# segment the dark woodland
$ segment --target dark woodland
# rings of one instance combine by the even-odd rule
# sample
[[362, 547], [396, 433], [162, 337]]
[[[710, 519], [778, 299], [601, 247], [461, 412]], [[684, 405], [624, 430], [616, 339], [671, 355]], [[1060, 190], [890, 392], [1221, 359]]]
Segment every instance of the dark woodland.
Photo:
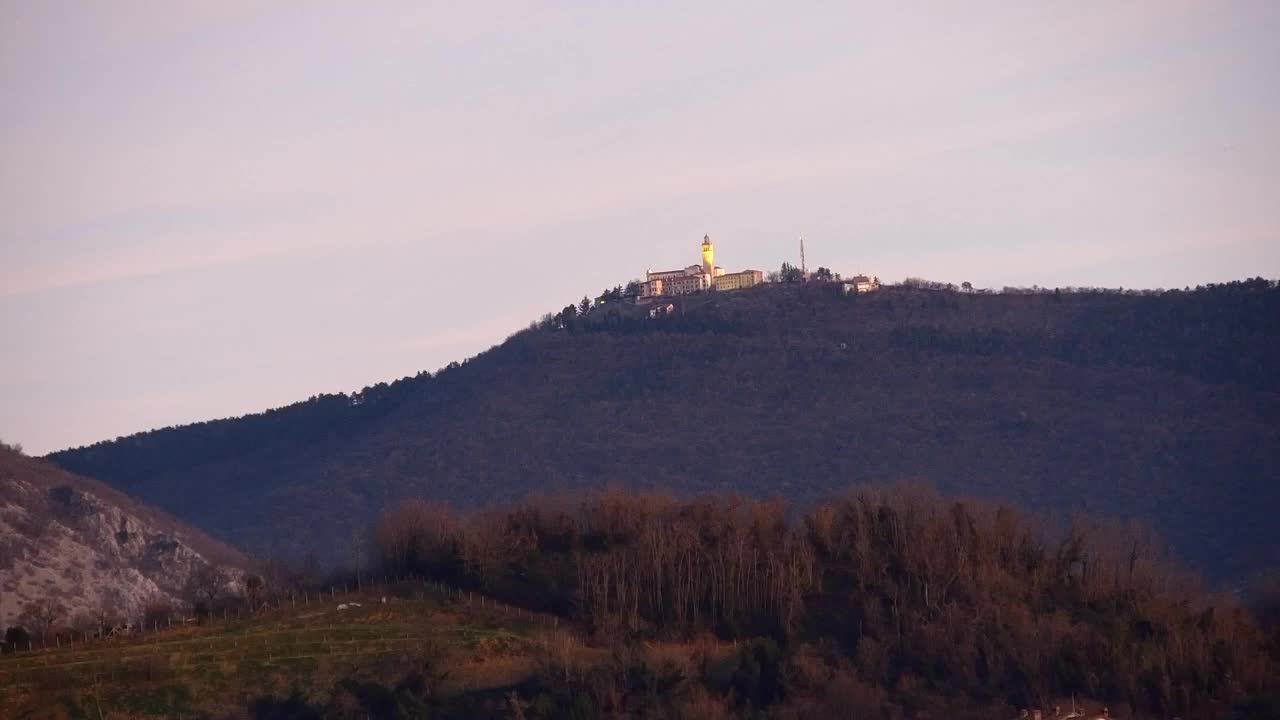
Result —
[[[1274, 584], [1254, 597], [1254, 612], [1204, 590], [1165, 556], [1149, 532], [1081, 519], [1067, 527], [1049, 529], [1004, 506], [946, 499], [922, 487], [853, 491], [796, 515], [781, 502], [712, 496], [683, 501], [667, 496], [608, 490], [582, 498], [543, 498], [506, 509], [459, 515], [422, 500], [409, 500], [383, 515], [374, 527], [372, 549], [382, 573], [440, 582], [561, 617], [584, 628], [594, 645], [608, 649], [612, 659], [585, 673], [546, 671], [514, 692], [525, 699], [532, 717], [701, 717], [707, 707], [727, 709], [736, 717], [900, 717], [1014, 715], [1016, 708], [1063, 706], [1071, 698], [1105, 704], [1119, 717], [1264, 717], [1275, 710], [1280, 654]], [[703, 638], [737, 643], [738, 650], [689, 670], [641, 662], [639, 648], [650, 640], [696, 643]]]
[[1000, 499], [1032, 513], [1067, 519], [1077, 513], [1142, 522], [1167, 539], [1176, 555], [1214, 584], [1239, 583], [1280, 561], [1280, 302], [1276, 283], [1259, 279], [1181, 291], [1131, 292], [1080, 289], [989, 292], [914, 281], [866, 295], [842, 296], [836, 283], [776, 284], [744, 291], [683, 297], [669, 316], [655, 319], [624, 301], [622, 287], [605, 292], [584, 312], [577, 301], [466, 362], [348, 394], [325, 395], [261, 414], [159, 430], [52, 454], [54, 463], [111, 484], [249, 551], [277, 557], [341, 560], [350, 556], [350, 538], [382, 509], [406, 497], [422, 497], [460, 509], [504, 506], [536, 491], [575, 491], [614, 484], [690, 497], [713, 491], [782, 498], [803, 509], [859, 484], [923, 480], [948, 495]]

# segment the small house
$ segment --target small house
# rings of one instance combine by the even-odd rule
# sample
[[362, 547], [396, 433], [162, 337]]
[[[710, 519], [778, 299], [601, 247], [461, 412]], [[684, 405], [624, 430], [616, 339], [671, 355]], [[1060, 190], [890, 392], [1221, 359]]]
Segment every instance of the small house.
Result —
[[858, 275], [850, 278], [846, 278], [841, 281], [841, 291], [843, 294], [872, 292], [880, 289], [880, 283], [878, 278], [874, 278], [863, 275]]
[[655, 305], [649, 309], [648, 316], [651, 319], [665, 317], [674, 313], [675, 309], [674, 304], [669, 302], [665, 303], [660, 303]]

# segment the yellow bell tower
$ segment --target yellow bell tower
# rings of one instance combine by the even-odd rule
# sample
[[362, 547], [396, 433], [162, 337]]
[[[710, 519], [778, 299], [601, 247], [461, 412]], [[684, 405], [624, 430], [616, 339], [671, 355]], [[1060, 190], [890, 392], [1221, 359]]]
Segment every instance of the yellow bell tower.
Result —
[[708, 235], [704, 235], [704, 239], [701, 246], [701, 251], [703, 268], [703, 272], [714, 277], [715, 272], [714, 259], [714, 247]]

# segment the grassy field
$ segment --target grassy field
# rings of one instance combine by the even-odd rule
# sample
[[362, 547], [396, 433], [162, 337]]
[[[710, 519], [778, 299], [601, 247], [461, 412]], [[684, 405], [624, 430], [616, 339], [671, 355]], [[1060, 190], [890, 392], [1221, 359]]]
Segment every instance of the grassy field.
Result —
[[[446, 669], [441, 691], [462, 692], [509, 687], [529, 677], [554, 647], [573, 646], [576, 652], [588, 652], [553, 619], [420, 583], [404, 583], [374, 592], [326, 597], [241, 618], [216, 619], [206, 624], [175, 627], [132, 638], [105, 640], [6, 656], [0, 660], [0, 718], [216, 717], [241, 710], [259, 696], [286, 696], [296, 690], [313, 701], [322, 701], [338, 681], [345, 678], [391, 683], [423, 664]], [[360, 603], [339, 611], [339, 604]]]

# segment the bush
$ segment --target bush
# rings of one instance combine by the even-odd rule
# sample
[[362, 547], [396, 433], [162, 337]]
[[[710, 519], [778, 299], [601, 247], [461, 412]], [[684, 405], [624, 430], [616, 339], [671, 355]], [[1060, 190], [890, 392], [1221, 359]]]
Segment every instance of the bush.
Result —
[[4, 652], [9, 653], [28, 649], [32, 640], [31, 636], [25, 628], [21, 626], [12, 626], [6, 629], [3, 638], [3, 643], [0, 647]]

